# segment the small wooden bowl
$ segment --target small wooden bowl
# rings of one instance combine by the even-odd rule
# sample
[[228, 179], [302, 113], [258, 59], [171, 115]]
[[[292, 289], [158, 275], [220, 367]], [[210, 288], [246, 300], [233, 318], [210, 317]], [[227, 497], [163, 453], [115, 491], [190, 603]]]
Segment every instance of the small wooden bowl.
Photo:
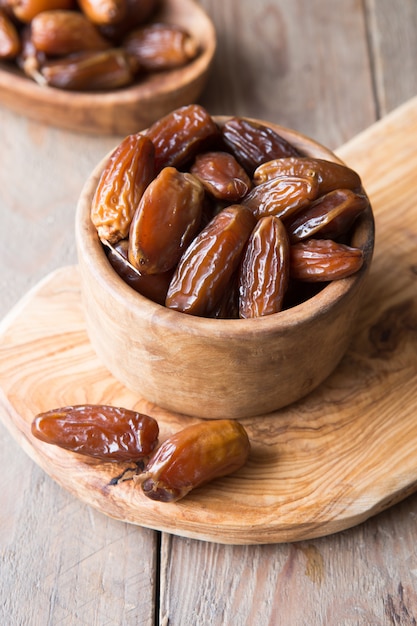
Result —
[[198, 57], [186, 66], [167, 72], [155, 73], [129, 87], [110, 91], [90, 92], [73, 92], [39, 85], [33, 80], [25, 76], [13, 63], [0, 63], [0, 103], [20, 114], [47, 124], [76, 131], [94, 134], [125, 135], [144, 129], [171, 110], [196, 101], [204, 89], [216, 48], [216, 33], [212, 22], [202, 8], [193, 0], [164, 0], [160, 12], [153, 19], [185, 27], [196, 39], [200, 45], [201, 51]]
[[[168, 410], [204, 418], [243, 418], [272, 412], [305, 396], [323, 381], [334, 369], [346, 351], [355, 327], [355, 316], [361, 304], [362, 290], [372, 257], [374, 241], [374, 222], [371, 208], [367, 209], [356, 222], [352, 243], [364, 251], [364, 264], [360, 271], [350, 277], [330, 283], [309, 300], [282, 312], [261, 318], [228, 320], [200, 318], [169, 309], [154, 303], [134, 291], [112, 270], [90, 218], [92, 197], [107, 156], [96, 168], [87, 181], [80, 197], [76, 215], [76, 237], [83, 302], [88, 334], [93, 347], [115, 378], [143, 397]], [[307, 155], [341, 163], [331, 151], [295, 131], [266, 123]], [[217, 123], [222, 124], [227, 117], [214, 117]]]

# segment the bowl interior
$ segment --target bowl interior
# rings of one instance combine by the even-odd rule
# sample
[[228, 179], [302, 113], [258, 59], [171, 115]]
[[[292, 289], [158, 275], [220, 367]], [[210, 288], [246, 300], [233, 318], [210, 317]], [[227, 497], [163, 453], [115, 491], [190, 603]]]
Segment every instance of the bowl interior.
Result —
[[155, 73], [126, 88], [96, 92], [73, 92], [39, 85], [33, 80], [25, 76], [14, 63], [0, 62], [0, 103], [21, 114], [44, 123], [72, 130], [94, 134], [104, 134], [125, 135], [142, 130], [174, 108], [196, 101], [204, 88], [216, 49], [216, 35], [213, 23], [203, 9], [193, 0], [164, 0], [158, 13], [153, 19], [168, 23], [173, 23], [183, 27], [195, 37], [200, 47], [200, 55], [186, 66], [167, 72]]

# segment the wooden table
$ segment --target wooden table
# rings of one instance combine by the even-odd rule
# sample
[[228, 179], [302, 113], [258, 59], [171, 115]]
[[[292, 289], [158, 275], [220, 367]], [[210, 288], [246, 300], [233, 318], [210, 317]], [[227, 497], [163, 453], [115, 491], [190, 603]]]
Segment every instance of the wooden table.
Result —
[[[59, 487], [21, 450], [4, 427], [0, 425], [0, 623], [5, 626], [128, 626], [297, 625], [320, 626], [416, 625], [417, 615], [417, 495], [413, 495], [356, 527], [327, 537], [290, 544], [251, 546], [230, 546], [191, 540], [115, 521], [95, 511]], [[334, 149], [417, 93], [416, 55], [417, 3], [410, 0], [257, 0], [200, 0], [217, 25], [218, 49], [211, 79], [200, 101], [214, 114], [237, 114], [261, 118], [298, 129]], [[74, 210], [83, 182], [97, 161], [122, 138], [85, 136], [41, 125], [0, 107], [1, 148], [0, 157], [0, 317], [4, 316], [29, 289], [55, 268], [76, 262], [73, 232]]]

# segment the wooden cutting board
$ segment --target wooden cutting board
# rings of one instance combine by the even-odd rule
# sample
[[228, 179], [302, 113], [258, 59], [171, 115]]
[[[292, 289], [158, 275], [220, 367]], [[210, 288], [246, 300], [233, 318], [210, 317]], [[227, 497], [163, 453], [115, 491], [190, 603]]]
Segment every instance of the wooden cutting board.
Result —
[[228, 544], [248, 544], [297, 541], [325, 535], [351, 527], [403, 499], [417, 488], [417, 149], [417, 99], [413, 99], [338, 150], [339, 156], [360, 173], [374, 208], [377, 234], [374, 261], [353, 344], [338, 368], [323, 385], [304, 400], [274, 414], [243, 421], [253, 445], [249, 462], [240, 472], [196, 490], [177, 504], [165, 504], [148, 501], [130, 479], [113, 484], [129, 465], [101, 464], [34, 440], [30, 433], [30, 423], [36, 413], [68, 404], [105, 403], [134, 408], [154, 416], [160, 423], [161, 439], [196, 420], [166, 412], [133, 395], [109, 374], [92, 350], [86, 334], [80, 298], [77, 267], [65, 267], [48, 276], [17, 305], [0, 325], [0, 403], [2, 420], [19, 444], [48, 474], [77, 497], [107, 515], [131, 523], [179, 535]]

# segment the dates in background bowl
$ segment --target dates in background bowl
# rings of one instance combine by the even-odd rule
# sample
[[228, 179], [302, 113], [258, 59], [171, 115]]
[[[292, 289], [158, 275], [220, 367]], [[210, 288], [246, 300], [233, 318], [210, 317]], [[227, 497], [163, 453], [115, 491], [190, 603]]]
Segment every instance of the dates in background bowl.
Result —
[[[200, 229], [172, 267], [163, 266], [164, 272], [172, 271], [166, 304], [182, 301], [187, 290], [200, 303], [196, 314], [190, 315], [150, 301], [123, 282], [110, 264], [90, 217], [94, 193], [109, 157], [100, 164], [87, 183], [78, 204], [76, 233], [87, 328], [93, 347], [116, 378], [141, 395], [167, 409], [208, 418], [252, 416], [275, 410], [308, 394], [331, 373], [348, 347], [362, 295], [362, 286], [369, 269], [373, 247], [373, 216], [358, 175], [341, 163], [331, 151], [295, 131], [261, 121], [211, 116], [203, 108], [192, 105], [184, 110], [176, 111], [143, 133], [155, 144], [155, 178], [164, 167], [173, 167], [200, 180], [205, 190], [201, 207]], [[234, 207], [252, 216], [243, 236], [241, 222], [232, 236], [242, 245], [227, 275], [220, 278], [222, 289], [213, 293], [212, 287], [220, 268], [229, 267], [225, 257], [217, 267], [216, 228], [214, 238], [212, 224]], [[201, 154], [227, 153], [237, 162], [222, 169], [243, 167], [245, 176], [238, 174], [242, 196], [233, 200], [216, 197], [201, 176], [202, 170], [217, 181], [215, 158], [210, 157], [201, 165]], [[279, 137], [275, 152], [270, 151], [271, 137]], [[304, 210], [307, 215], [301, 226], [296, 222]], [[206, 293], [210, 294], [207, 306], [199, 306]], [[269, 169], [282, 165], [282, 171], [271, 175]], [[258, 271], [263, 267], [275, 268], [273, 274]], [[328, 229], [323, 239], [315, 231]], [[259, 158], [264, 144], [269, 151]], [[240, 307], [241, 319], [233, 319]], [[180, 284], [181, 298], [175, 296]]]

